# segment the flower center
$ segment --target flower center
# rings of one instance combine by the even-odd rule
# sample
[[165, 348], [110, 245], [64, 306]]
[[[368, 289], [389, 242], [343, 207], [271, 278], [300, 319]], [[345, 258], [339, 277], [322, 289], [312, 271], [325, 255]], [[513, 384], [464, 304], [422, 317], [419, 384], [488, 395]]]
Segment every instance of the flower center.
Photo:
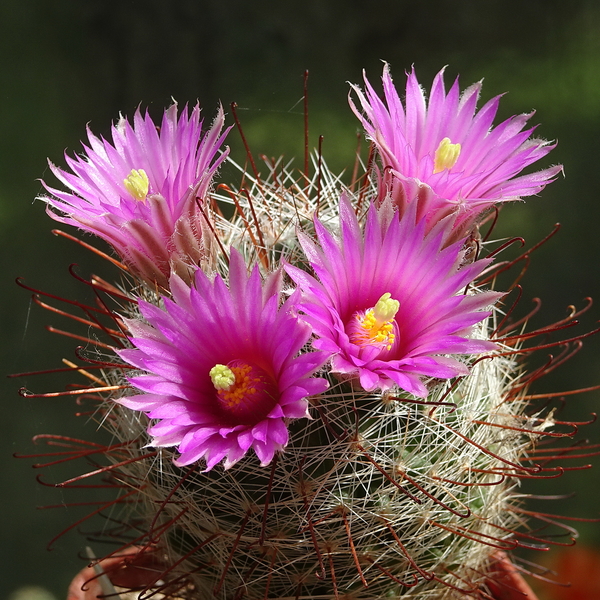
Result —
[[249, 417], [262, 418], [274, 407], [278, 397], [278, 390], [277, 385], [273, 378], [262, 368], [238, 359], [231, 361], [227, 365], [217, 364], [210, 370], [209, 374], [221, 406], [226, 412], [244, 421]]
[[147, 196], [149, 188], [149, 180], [146, 173], [143, 169], [135, 170], [137, 169], [132, 169], [128, 176], [124, 180], [125, 189], [138, 201], [143, 201]]
[[360, 346], [379, 346], [383, 350], [390, 350], [396, 341], [397, 333], [397, 327], [395, 323], [395, 317], [399, 309], [400, 304], [398, 300], [392, 299], [390, 293], [384, 293], [372, 309], [370, 308], [363, 312], [361, 311], [356, 312], [352, 317], [348, 327], [348, 332], [350, 340], [354, 343]]
[[453, 144], [449, 138], [445, 137], [441, 141], [435, 153], [434, 162], [434, 173], [438, 173], [446, 169], [451, 169], [456, 163], [459, 157], [461, 150], [461, 144], [459, 143]]

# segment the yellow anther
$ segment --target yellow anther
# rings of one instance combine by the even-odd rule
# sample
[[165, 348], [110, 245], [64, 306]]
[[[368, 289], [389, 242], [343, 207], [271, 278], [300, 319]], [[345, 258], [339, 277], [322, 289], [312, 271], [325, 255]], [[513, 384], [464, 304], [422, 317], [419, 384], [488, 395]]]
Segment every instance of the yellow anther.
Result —
[[225, 364], [216, 364], [210, 369], [209, 373], [214, 389], [215, 408], [223, 411], [233, 418], [240, 419], [240, 423], [256, 423], [257, 415], [265, 416], [269, 414], [279, 399], [278, 383], [263, 367], [247, 362], [243, 359], [234, 359]]
[[461, 150], [461, 144], [459, 143], [453, 144], [449, 138], [445, 137], [441, 141], [435, 153], [434, 162], [434, 173], [440, 172], [446, 169], [451, 169], [456, 163], [459, 157]]
[[210, 370], [209, 374], [214, 387], [219, 390], [229, 391], [235, 383], [236, 379], [235, 373], [227, 365], [217, 364]]
[[135, 170], [137, 169], [132, 169], [128, 176], [124, 180], [125, 189], [137, 200], [144, 200], [148, 194], [149, 186], [149, 180], [146, 173], [143, 169]]
[[382, 324], [392, 320], [398, 312], [400, 305], [399, 301], [392, 299], [390, 293], [384, 293], [373, 308], [373, 315], [378, 323]]
[[375, 344], [384, 346], [388, 351], [393, 347], [396, 337], [394, 319], [399, 309], [400, 305], [399, 301], [392, 298], [390, 293], [384, 293], [373, 308], [368, 309], [364, 313], [360, 312], [355, 314], [349, 335], [351, 341], [362, 346]]

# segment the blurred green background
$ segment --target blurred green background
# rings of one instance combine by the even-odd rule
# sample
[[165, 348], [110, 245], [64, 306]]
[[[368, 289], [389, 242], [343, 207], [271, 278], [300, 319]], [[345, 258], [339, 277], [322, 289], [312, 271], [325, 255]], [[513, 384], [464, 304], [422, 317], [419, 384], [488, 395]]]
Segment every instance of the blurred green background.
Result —
[[[96, 134], [108, 135], [110, 123], [121, 113], [131, 115], [139, 103], [157, 117], [173, 96], [182, 104], [199, 100], [209, 121], [219, 100], [227, 107], [235, 100], [254, 153], [302, 157], [302, 74], [308, 68], [312, 146], [324, 135], [324, 154], [334, 171], [352, 163], [358, 126], [347, 105], [348, 81], [360, 83], [365, 68], [373, 82], [380, 76], [383, 59], [391, 63], [396, 82], [402, 86], [404, 71], [415, 64], [420, 81], [427, 87], [438, 70], [446, 64], [448, 84], [459, 72], [463, 86], [485, 77], [482, 101], [504, 91], [499, 118], [536, 109], [537, 134], [560, 143], [541, 167], [563, 162], [566, 175], [536, 198], [503, 209], [497, 235], [522, 235], [533, 245], [560, 220], [563, 230], [535, 255], [525, 281], [524, 306], [539, 295], [545, 303], [534, 324], [541, 325], [563, 317], [567, 304], [582, 304], [583, 297], [595, 295], [599, 303], [584, 319], [588, 329], [600, 318], [599, 148], [600, 132], [600, 4], [595, 0], [515, 0], [355, 1], [306, 0], [302, 2], [165, 0], [4, 0], [0, 5], [0, 233], [2, 271], [2, 359], [6, 373], [57, 367], [62, 357], [72, 358], [75, 343], [44, 331], [46, 322], [66, 326], [59, 318], [30, 305], [29, 294], [13, 283], [21, 275], [31, 285], [68, 297], [82, 297], [80, 288], [66, 270], [76, 260], [84, 274], [93, 269], [109, 277], [115, 274], [72, 243], [49, 234], [53, 224], [35, 196], [42, 191], [38, 178], [50, 178], [46, 157], [64, 166], [63, 151], [78, 152], [88, 121]], [[2, 409], [4, 433], [1, 437], [2, 517], [0, 548], [0, 596], [7, 598], [22, 585], [39, 585], [63, 599], [70, 579], [85, 564], [77, 556], [85, 542], [72, 530], [48, 553], [46, 543], [85, 513], [68, 505], [74, 497], [36, 483], [31, 459], [16, 460], [11, 454], [36, 452], [30, 438], [39, 432], [91, 437], [94, 426], [74, 417], [70, 399], [22, 399], [16, 391], [23, 384], [36, 391], [61, 390], [69, 380], [59, 376], [3, 379]], [[553, 495], [576, 491], [574, 498], [544, 506], [545, 511], [598, 518], [599, 468], [571, 473], [546, 483], [540, 490]], [[600, 339], [591, 338], [580, 355], [542, 383], [538, 389], [566, 390], [600, 383]], [[562, 417], [583, 419], [599, 407], [600, 392], [570, 397]], [[600, 524], [580, 524], [582, 542], [600, 546]], [[42, 474], [47, 482], [72, 474], [68, 467]], [[582, 434], [600, 442], [600, 424], [584, 430]], [[235, 132], [230, 139], [234, 157], [244, 160]], [[56, 509], [36, 510], [39, 505], [64, 505]]]

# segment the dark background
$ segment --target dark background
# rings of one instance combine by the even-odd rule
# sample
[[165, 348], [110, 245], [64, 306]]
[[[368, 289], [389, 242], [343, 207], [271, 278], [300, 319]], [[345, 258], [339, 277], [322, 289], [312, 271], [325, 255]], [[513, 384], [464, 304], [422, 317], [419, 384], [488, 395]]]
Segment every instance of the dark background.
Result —
[[[402, 86], [404, 71], [415, 64], [420, 81], [428, 87], [435, 73], [447, 64], [447, 84], [460, 72], [462, 87], [485, 77], [482, 101], [505, 91], [498, 119], [535, 108], [539, 136], [559, 140], [559, 146], [541, 166], [563, 162], [566, 175], [536, 198], [503, 209], [497, 235], [521, 235], [532, 245], [561, 221], [562, 232], [536, 254], [525, 280], [525, 305], [536, 295], [545, 301], [536, 326], [562, 318], [569, 303], [581, 305], [585, 296], [600, 298], [598, 263], [600, 255], [599, 215], [600, 67], [600, 4], [593, 0], [405, 1], [306, 0], [298, 3], [237, 0], [203, 1], [4, 0], [0, 5], [0, 236], [2, 268], [2, 361], [8, 373], [56, 367], [63, 356], [72, 358], [76, 343], [45, 332], [45, 323], [65, 324], [29, 303], [29, 294], [13, 284], [18, 275], [32, 285], [70, 298], [82, 294], [66, 268], [76, 260], [84, 274], [93, 268], [109, 277], [116, 274], [72, 243], [50, 235], [53, 225], [36, 196], [43, 190], [37, 178], [51, 178], [46, 165], [46, 156], [63, 166], [62, 151], [78, 152], [88, 121], [96, 134], [108, 135], [110, 123], [121, 113], [131, 115], [139, 103], [157, 118], [173, 96], [182, 104], [199, 100], [210, 122], [219, 99], [227, 107], [236, 100], [246, 133], [256, 153], [296, 155], [300, 166], [302, 153], [302, 73], [309, 69], [311, 146], [324, 134], [324, 153], [334, 171], [352, 163], [358, 123], [347, 107], [348, 81], [361, 83], [363, 67], [375, 83], [382, 70], [381, 59], [390, 62], [397, 85]], [[0, 596], [8, 598], [18, 586], [40, 584], [62, 599], [69, 581], [84, 563], [76, 558], [84, 540], [74, 531], [62, 538], [51, 553], [44, 549], [51, 538], [85, 513], [71, 506], [37, 511], [36, 506], [74, 502], [65, 493], [38, 485], [29, 459], [14, 460], [11, 454], [36, 452], [30, 438], [38, 432], [92, 437], [94, 425], [74, 418], [71, 399], [21, 399], [16, 390], [23, 384], [36, 391], [63, 390], [67, 380], [57, 375], [3, 381], [1, 454], [2, 512], [0, 551]], [[578, 495], [544, 510], [589, 517], [598, 517], [598, 468], [569, 474], [546, 484], [543, 492], [559, 494], [575, 490]], [[600, 340], [591, 338], [580, 355], [540, 385], [539, 389], [566, 390], [600, 383]], [[598, 392], [569, 398], [563, 416], [582, 419], [600, 405]], [[587, 544], [600, 546], [600, 525], [580, 524], [581, 540]], [[47, 481], [57, 481], [73, 472], [60, 469], [43, 474]], [[234, 157], [244, 160], [235, 132], [230, 138]], [[600, 318], [598, 306], [585, 319], [588, 329]], [[591, 425], [583, 434], [598, 441], [600, 425]]]

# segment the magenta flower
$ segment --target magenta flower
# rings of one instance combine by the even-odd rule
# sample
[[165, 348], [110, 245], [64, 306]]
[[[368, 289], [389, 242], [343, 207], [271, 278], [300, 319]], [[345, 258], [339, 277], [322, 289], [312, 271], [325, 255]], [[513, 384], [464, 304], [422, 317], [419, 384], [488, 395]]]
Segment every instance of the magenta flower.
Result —
[[422, 378], [448, 379], [469, 372], [465, 364], [447, 355], [479, 353], [495, 348], [492, 342], [470, 338], [472, 326], [491, 314], [486, 309], [503, 294], [491, 292], [465, 294], [465, 289], [489, 263], [488, 259], [461, 266], [463, 241], [446, 244], [452, 225], [451, 219], [442, 220], [427, 233], [425, 220], [415, 221], [415, 203], [411, 204], [402, 220], [387, 201], [379, 209], [372, 205], [368, 212], [363, 233], [352, 206], [343, 198], [340, 207], [340, 232], [339, 241], [316, 220], [315, 225], [319, 246], [300, 233], [300, 242], [317, 278], [289, 264], [286, 269], [305, 295], [299, 306], [317, 337], [314, 347], [332, 354], [332, 371], [348, 378], [358, 378], [362, 387], [368, 391], [378, 388], [384, 390], [397, 386], [417, 396], [426, 397], [429, 392]]
[[446, 94], [442, 70], [435, 76], [428, 102], [413, 70], [407, 77], [405, 104], [401, 101], [386, 63], [382, 77], [385, 102], [381, 100], [365, 77], [366, 95], [356, 86], [351, 86], [358, 98], [364, 114], [350, 101], [350, 105], [378, 150], [384, 168], [379, 188], [379, 201], [390, 193], [402, 214], [413, 197], [419, 202], [418, 216], [426, 216], [429, 228], [447, 214], [457, 213], [454, 240], [466, 232], [482, 212], [494, 204], [536, 194], [562, 170], [562, 166], [554, 166], [531, 174], [516, 176], [526, 167], [548, 154], [556, 145], [530, 137], [535, 128], [523, 129], [533, 113], [514, 116], [492, 128], [492, 123], [498, 108], [499, 96], [488, 101], [480, 110], [475, 110], [482, 82], [474, 84], [460, 94], [458, 78]]
[[295, 316], [295, 304], [298, 295], [294, 294], [280, 307], [281, 272], [271, 275], [263, 287], [257, 266], [248, 277], [245, 263], [236, 251], [231, 252], [229, 290], [219, 274], [212, 281], [199, 269], [195, 275], [195, 287], [190, 288], [176, 275], [170, 281], [173, 300], [165, 299], [165, 311], [140, 300], [140, 309], [148, 325], [132, 319], [127, 321], [135, 348], [118, 351], [119, 355], [131, 365], [147, 372], [128, 379], [142, 394], [118, 399], [119, 403], [131, 409], [146, 412], [149, 418], [157, 420], [148, 430], [154, 446], [176, 446], [181, 455], [175, 463], [184, 466], [205, 458], [208, 471], [223, 459], [225, 468], [231, 467], [253, 448], [263, 467], [272, 460], [275, 452], [285, 447], [288, 441], [287, 420], [309, 417], [307, 397], [323, 392], [328, 386], [327, 380], [311, 376], [327, 361], [327, 354], [322, 352], [299, 353], [311, 335], [311, 328]]
[[210, 189], [213, 175], [228, 153], [228, 149], [216, 156], [228, 130], [221, 134], [224, 122], [224, 113], [220, 107], [214, 123], [207, 133], [202, 136], [199, 105], [195, 106], [189, 116], [187, 106], [178, 117], [176, 102], [164, 114], [159, 130], [148, 115], [135, 112], [133, 126], [123, 117], [112, 129], [113, 144], [97, 137], [88, 129], [89, 147], [83, 144], [85, 155], [65, 159], [72, 172], [64, 171], [50, 162], [51, 171], [70, 191], [62, 191], [43, 184], [51, 196], [42, 198], [47, 202], [49, 215], [56, 220], [98, 235], [112, 245], [123, 260], [135, 273], [150, 282], [166, 287], [172, 269], [187, 280], [206, 252], [202, 238], [202, 231], [206, 226], [196, 201], [205, 199]]

